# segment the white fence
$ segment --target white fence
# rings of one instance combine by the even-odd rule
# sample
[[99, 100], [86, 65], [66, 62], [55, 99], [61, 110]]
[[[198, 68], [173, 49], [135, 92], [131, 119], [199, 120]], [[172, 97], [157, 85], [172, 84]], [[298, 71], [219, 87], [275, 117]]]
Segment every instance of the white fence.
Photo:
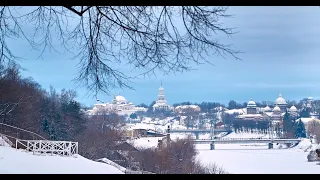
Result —
[[[33, 152], [33, 154], [47, 154], [65, 156], [72, 156], [76, 157], [78, 153], [78, 142], [64, 141], [51, 141], [47, 140], [43, 137], [33, 132], [23, 129], [10, 125], [2, 123], [0, 123], [1, 129], [3, 128], [1, 127], [6, 127], [18, 130], [22, 132], [25, 132], [31, 135], [33, 138], [33, 140], [25, 140], [19, 139], [17, 135], [16, 137], [0, 133], [1, 140], [13, 147], [17, 149], [24, 149], [24, 150]], [[34, 138], [40, 139], [42, 140], [35, 140]]]
[[72, 156], [76, 157], [78, 153], [78, 142], [64, 141], [58, 141], [38, 140], [22, 140], [16, 139], [16, 148], [21, 147], [27, 151], [31, 151], [35, 154], [47, 154], [65, 156]]

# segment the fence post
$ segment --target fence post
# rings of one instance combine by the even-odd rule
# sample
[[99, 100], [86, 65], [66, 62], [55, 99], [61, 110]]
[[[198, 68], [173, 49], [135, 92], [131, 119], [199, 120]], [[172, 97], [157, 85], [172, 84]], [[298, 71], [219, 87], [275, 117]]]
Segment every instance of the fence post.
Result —
[[66, 151], [67, 146], [67, 142], [65, 141], [63, 141], [63, 146], [64, 150], [63, 148], [63, 154], [62, 152], [63, 156], [65, 156], [65, 152], [69, 153]]
[[78, 142], [76, 142], [76, 154], [78, 154]]
[[50, 148], [51, 152], [51, 156], [53, 156], [53, 152], [54, 150], [55, 144], [51, 143], [51, 147]]

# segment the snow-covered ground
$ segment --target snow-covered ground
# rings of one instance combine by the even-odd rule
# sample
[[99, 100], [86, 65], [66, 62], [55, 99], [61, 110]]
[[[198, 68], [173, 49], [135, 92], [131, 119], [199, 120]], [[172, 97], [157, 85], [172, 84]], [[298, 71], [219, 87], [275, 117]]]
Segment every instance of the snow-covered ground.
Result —
[[132, 144], [135, 148], [139, 149], [156, 148], [157, 148], [158, 144], [158, 140], [160, 140], [164, 137], [142, 137], [137, 139], [131, 140], [129, 140], [128, 143]]
[[11, 144], [13, 143], [6, 138], [7, 137], [1, 136], [0, 137], [0, 146], [11, 147], [10, 143]]
[[77, 154], [77, 158], [71, 157], [54, 156], [46, 155], [33, 155], [33, 153], [29, 153], [9, 147], [0, 146], [0, 174], [125, 174], [113, 166], [103, 163], [92, 161], [81, 156]]
[[150, 129], [155, 130], [160, 133], [166, 133], [169, 125], [170, 129], [186, 129], [186, 127], [181, 125], [179, 125], [179, 121], [175, 120], [171, 120], [173, 119], [173, 117], [169, 117], [161, 120], [157, 119], [154, 121], [152, 121], [152, 119], [148, 117], [144, 117], [146, 118], [140, 123], [128, 123], [127, 122], [126, 127], [128, 130], [133, 129]]

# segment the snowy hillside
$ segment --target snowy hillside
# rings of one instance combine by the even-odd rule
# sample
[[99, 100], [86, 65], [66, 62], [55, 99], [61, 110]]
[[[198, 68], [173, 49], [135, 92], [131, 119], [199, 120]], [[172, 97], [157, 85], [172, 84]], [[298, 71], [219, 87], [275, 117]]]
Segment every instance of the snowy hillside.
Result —
[[71, 157], [67, 157], [44, 155], [34, 155], [30, 153], [25, 152], [9, 147], [0, 146], [0, 174], [125, 174], [115, 167], [108, 165], [104, 163], [95, 162], [78, 155], [77, 158]]

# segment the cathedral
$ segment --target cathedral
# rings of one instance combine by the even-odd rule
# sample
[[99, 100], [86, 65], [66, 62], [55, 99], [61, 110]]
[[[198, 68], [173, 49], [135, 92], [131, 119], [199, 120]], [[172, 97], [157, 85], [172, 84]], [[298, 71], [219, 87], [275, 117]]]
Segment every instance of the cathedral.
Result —
[[142, 107], [137, 107], [131, 102], [127, 102], [127, 101], [123, 96], [117, 95], [119, 96], [114, 95], [114, 97], [111, 103], [107, 102], [105, 103], [101, 102], [98, 98], [96, 105], [95, 103], [93, 109], [87, 111], [87, 114], [90, 115], [99, 115], [106, 114], [115, 113], [119, 115], [130, 115], [138, 111], [147, 111], [147, 109]]
[[241, 120], [255, 120], [260, 121], [265, 119], [265, 115], [264, 117], [263, 114], [260, 114], [257, 107], [256, 103], [251, 99], [247, 104], [246, 111], [246, 113], [244, 114], [238, 115], [236, 118], [236, 119]]
[[287, 111], [289, 113], [291, 117], [295, 118], [299, 116], [299, 112], [297, 108], [293, 105], [289, 108], [287, 103], [285, 99], [283, 98], [281, 93], [280, 93], [274, 104], [274, 108], [272, 110], [268, 105], [264, 108], [258, 108], [255, 102], [251, 99], [247, 104], [246, 110], [247, 112], [246, 114], [238, 115], [236, 118], [240, 120], [270, 120], [274, 122], [278, 122], [282, 121], [284, 115]]
[[159, 89], [158, 95], [158, 99], [157, 99], [155, 104], [153, 106], [153, 111], [158, 110], [173, 110], [173, 107], [169, 106], [171, 105], [168, 105], [166, 100], [165, 99], [164, 88], [162, 87], [162, 83], [161, 81], [161, 85]]

